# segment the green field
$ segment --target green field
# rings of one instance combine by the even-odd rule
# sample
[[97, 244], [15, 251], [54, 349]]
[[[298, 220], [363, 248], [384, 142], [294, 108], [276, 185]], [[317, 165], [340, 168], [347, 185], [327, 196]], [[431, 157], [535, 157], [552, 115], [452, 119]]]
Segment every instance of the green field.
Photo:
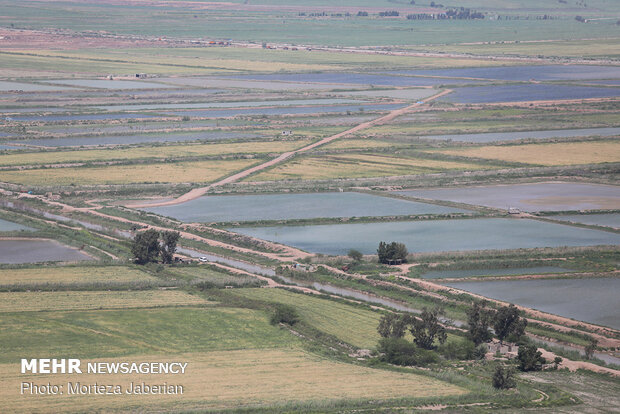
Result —
[[380, 314], [369, 310], [358, 308], [354, 306], [308, 295], [294, 293], [279, 289], [243, 289], [234, 291], [234, 293], [248, 298], [292, 305], [299, 311], [301, 319], [305, 322], [356, 347], [371, 349], [375, 347], [379, 338], [376, 328], [379, 322]]

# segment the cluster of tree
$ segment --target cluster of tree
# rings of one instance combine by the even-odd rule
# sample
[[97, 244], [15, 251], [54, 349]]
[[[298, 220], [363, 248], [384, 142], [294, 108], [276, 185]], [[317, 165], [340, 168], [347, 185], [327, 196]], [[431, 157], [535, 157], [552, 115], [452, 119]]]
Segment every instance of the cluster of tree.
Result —
[[366, 11], [358, 11], [357, 16], [360, 17], [366, 17], [368, 16], [368, 12]]
[[160, 257], [162, 262], [167, 264], [172, 262], [174, 253], [176, 252], [177, 243], [180, 237], [179, 232], [173, 231], [164, 231], [160, 232], [153, 229], [149, 229], [145, 231], [137, 233], [134, 239], [131, 247], [131, 251], [134, 256], [136, 263], [141, 264], [145, 264], [151, 262], [157, 262]]
[[382, 241], [379, 244], [377, 251], [379, 262], [385, 264], [390, 264], [406, 262], [406, 258], [408, 254], [406, 246], [402, 243], [395, 242], [387, 243]]
[[490, 340], [493, 336], [490, 329], [492, 327], [497, 338], [502, 342], [506, 339], [512, 342], [518, 342], [524, 334], [527, 326], [527, 320], [519, 316], [519, 310], [513, 305], [505, 306], [495, 310], [487, 308], [488, 301], [475, 302], [467, 311], [468, 333], [469, 338], [477, 345]]
[[445, 13], [426, 13], [410, 14], [405, 17], [409, 20], [465, 20], [484, 19], [485, 17], [483, 13], [466, 8], [461, 7], [460, 9], [453, 8], [445, 11]]
[[579, 15], [578, 14], [575, 18], [576, 21], [581, 22], [585, 22], [585, 18], [583, 16]]
[[399, 16], [400, 13], [399, 12], [395, 10], [390, 10], [392, 11], [385, 11], [379, 12], [379, 16], [384, 17], [395, 17]]
[[[436, 349], [436, 343], [445, 344], [447, 337], [446, 330], [439, 321], [440, 310], [424, 308], [421, 314], [417, 317], [410, 314], [387, 314], [382, 317], [377, 330], [381, 337], [378, 348], [384, 361], [399, 365], [421, 365], [437, 361], [437, 355], [430, 351]], [[413, 336], [413, 342], [407, 341], [404, 337], [407, 331]]]

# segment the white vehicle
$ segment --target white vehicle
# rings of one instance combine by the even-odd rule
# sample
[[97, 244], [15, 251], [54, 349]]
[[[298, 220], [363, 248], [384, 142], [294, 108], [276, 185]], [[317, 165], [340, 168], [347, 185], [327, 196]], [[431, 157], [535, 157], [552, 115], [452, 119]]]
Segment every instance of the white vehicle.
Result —
[[201, 262], [205, 262], [203, 263], [209, 262], [208, 258], [204, 256], [200, 257], [199, 260]]

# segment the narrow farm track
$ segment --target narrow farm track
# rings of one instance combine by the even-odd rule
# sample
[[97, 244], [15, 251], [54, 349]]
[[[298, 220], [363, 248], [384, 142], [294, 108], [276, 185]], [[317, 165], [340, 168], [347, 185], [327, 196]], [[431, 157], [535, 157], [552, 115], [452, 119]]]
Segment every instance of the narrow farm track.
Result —
[[427, 98], [422, 101], [390, 112], [386, 115], [370, 121], [364, 122], [343, 132], [324, 138], [316, 142], [296, 150], [283, 153], [277, 157], [273, 159], [247, 169], [230, 176], [204, 187], [194, 189], [173, 200], [164, 201], [152, 203], [139, 203], [127, 204], [126, 207], [135, 208], [155, 207], [175, 205], [184, 203], [200, 197], [204, 195], [213, 188], [238, 181], [252, 174], [285, 161], [294, 156], [311, 150], [315, 148], [329, 143], [343, 137], [374, 126], [388, 122], [397, 117], [406, 113], [415, 108], [425, 104], [429, 101], [439, 98], [453, 91], [451, 90], [445, 90]]

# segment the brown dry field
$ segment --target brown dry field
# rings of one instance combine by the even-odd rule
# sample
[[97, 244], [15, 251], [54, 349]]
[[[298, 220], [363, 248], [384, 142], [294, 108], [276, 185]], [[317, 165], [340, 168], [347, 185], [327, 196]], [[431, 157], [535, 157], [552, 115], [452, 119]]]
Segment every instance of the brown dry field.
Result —
[[558, 165], [573, 165], [612, 162], [620, 162], [620, 141], [603, 141], [601, 142], [584, 142], [541, 144], [490, 146], [485, 146], [474, 148], [468, 148], [436, 151], [446, 154], [512, 162], [517, 162], [549, 166]]
[[65, 50], [72, 49], [101, 48], [123, 48], [146, 47], [160, 47], [168, 42], [120, 38], [86, 37], [82, 35], [67, 33], [47, 33], [43, 31], [23, 29], [18, 29], [0, 28], [0, 48], [4, 50], [11, 49], [46, 49], [50, 50], [59, 49]]
[[26, 185], [48, 186], [69, 185], [73, 184], [80, 185], [123, 184], [140, 183], [174, 183], [195, 182], [199, 183], [212, 181], [241, 169], [247, 168], [258, 161], [243, 159], [239, 160], [224, 160], [189, 162], [124, 165], [100, 167], [37, 169], [18, 171], [0, 171], [0, 181], [8, 182]]
[[191, 295], [185, 292], [172, 290], [149, 290], [145, 291], [69, 291], [47, 292], [0, 292], [0, 313], [11, 312], [66, 310], [112, 309], [166, 306], [207, 305], [214, 303], [197, 296]]
[[[296, 349], [219, 351], [162, 357], [149, 356], [92, 360], [82, 360], [82, 366], [89, 362], [140, 362], [153, 361], [188, 362], [186, 373], [177, 375], [153, 374], [149, 375], [93, 374], [21, 375], [19, 364], [0, 364], [0, 412], [88, 412], [92, 410], [130, 411], [155, 410], [159, 412], [199, 409], [237, 409], [255, 406], [275, 406], [285, 403], [321, 402], [326, 403], [338, 400], [408, 398], [466, 394], [466, 390], [444, 382], [417, 374], [386, 371], [331, 361]], [[66, 395], [68, 381], [84, 384], [119, 384], [126, 388], [131, 381], [155, 384], [184, 384], [184, 395], [130, 395], [108, 396], [92, 395], [86, 396]], [[63, 385], [65, 394], [54, 396], [19, 395], [21, 382], [48, 383]]]
[[157, 279], [141, 271], [123, 266], [97, 267], [72, 267], [60, 267], [17, 269], [6, 269], [0, 270], [0, 285], [15, 284], [32, 284], [49, 283], [54, 284], [58, 283], [62, 284], [73, 283], [103, 283], [116, 282], [114, 283], [145, 281], [155, 281]]

